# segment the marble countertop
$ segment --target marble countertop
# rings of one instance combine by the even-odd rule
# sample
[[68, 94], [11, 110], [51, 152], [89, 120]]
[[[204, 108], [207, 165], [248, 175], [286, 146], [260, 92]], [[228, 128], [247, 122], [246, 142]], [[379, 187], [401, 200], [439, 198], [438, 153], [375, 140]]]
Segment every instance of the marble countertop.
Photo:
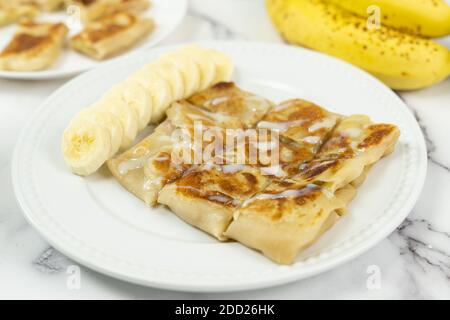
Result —
[[[12, 152], [18, 135], [26, 120], [37, 106], [65, 81], [44, 81], [36, 82], [0, 80], [0, 298], [119, 299], [201, 299], [340, 299], [381, 299], [450, 299], [450, 142], [448, 138], [450, 119], [450, 79], [429, 89], [413, 92], [399, 93], [416, 117], [426, 137], [429, 159], [427, 178], [424, 189], [413, 211], [397, 230], [371, 250], [352, 261], [330, 271], [306, 280], [272, 288], [246, 292], [219, 294], [198, 294], [167, 291], [137, 286], [113, 279], [81, 267], [81, 287], [69, 286], [68, 266], [76, 264], [49, 246], [26, 222], [16, 202], [12, 189], [10, 174]], [[184, 22], [162, 45], [199, 40], [222, 39], [232, 39], [282, 42], [266, 16], [262, 0], [192, 0]], [[374, 271], [378, 277], [375, 286], [373, 281]], [[444, 43], [450, 47], [450, 39], [443, 39]]]

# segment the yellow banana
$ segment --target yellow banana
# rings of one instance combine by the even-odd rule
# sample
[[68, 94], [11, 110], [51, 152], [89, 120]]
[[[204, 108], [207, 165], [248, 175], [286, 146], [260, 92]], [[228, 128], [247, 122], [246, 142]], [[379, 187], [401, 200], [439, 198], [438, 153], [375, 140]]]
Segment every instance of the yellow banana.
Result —
[[372, 15], [380, 14], [380, 22], [384, 25], [393, 27], [406, 32], [427, 37], [438, 37], [450, 34], [450, 7], [444, 0], [325, 0], [328, 2], [336, 4], [347, 10], [364, 17], [369, 17]]
[[361, 18], [340, 7], [322, 0], [266, 0], [267, 9], [275, 25], [288, 43], [299, 44], [338, 57], [362, 68], [373, 74], [393, 89], [409, 90], [423, 88], [439, 82], [446, 78], [450, 73], [450, 50], [445, 47], [430, 40], [408, 34], [383, 26], [376, 28], [368, 28], [366, 19]]

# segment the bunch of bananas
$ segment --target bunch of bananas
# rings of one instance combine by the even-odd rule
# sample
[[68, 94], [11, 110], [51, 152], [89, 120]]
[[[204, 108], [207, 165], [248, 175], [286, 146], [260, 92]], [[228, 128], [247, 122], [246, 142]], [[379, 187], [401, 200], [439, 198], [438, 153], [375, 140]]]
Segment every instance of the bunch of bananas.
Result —
[[393, 89], [406, 90], [420, 89], [442, 81], [450, 75], [450, 50], [428, 38], [450, 34], [450, 7], [442, 0], [322, 0], [266, 0], [266, 6], [273, 23], [287, 42], [300, 45], [338, 57], [362, 68], [371, 73]]

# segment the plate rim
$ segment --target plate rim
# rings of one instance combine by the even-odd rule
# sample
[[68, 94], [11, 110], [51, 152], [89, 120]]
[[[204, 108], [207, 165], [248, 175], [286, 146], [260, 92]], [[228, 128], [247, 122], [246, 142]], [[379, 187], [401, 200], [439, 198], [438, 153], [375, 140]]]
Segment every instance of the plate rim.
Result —
[[[110, 64], [126, 64], [125, 60], [133, 58], [129, 56], [110, 62], [83, 74], [66, 83], [49, 96], [35, 111], [28, 120], [17, 141], [13, 154], [11, 172], [14, 192], [19, 205], [27, 221], [55, 248], [67, 256], [85, 266], [96, 271], [121, 280], [141, 285], [164, 289], [195, 292], [223, 292], [238, 291], [262, 288], [283, 284], [302, 279], [327, 271], [349, 261], [372, 248], [391, 233], [408, 215], [417, 201], [424, 185], [427, 169], [427, 156], [425, 140], [419, 125], [404, 101], [377, 79], [364, 71], [346, 62], [330, 56], [303, 48], [288, 46], [288, 45], [249, 41], [198, 41], [206, 46], [222, 45], [229, 46], [254, 46], [277, 47], [281, 50], [296, 50], [307, 51], [311, 54], [317, 54], [333, 60], [337, 63], [344, 64], [367, 77], [388, 94], [392, 95], [403, 107], [401, 111], [405, 113], [405, 117], [410, 117], [408, 123], [412, 126], [413, 132], [417, 137], [416, 146], [418, 150], [418, 166], [420, 170], [416, 173], [415, 182], [408, 197], [393, 217], [377, 232], [361, 243], [357, 243], [351, 250], [343, 251], [337, 256], [324, 261], [318, 266], [303, 272], [280, 273], [267, 279], [249, 282], [239, 285], [235, 283], [228, 285], [205, 284], [197, 285], [186, 283], [178, 283], [162, 282], [157, 279], [150, 279], [134, 275], [130, 276], [119, 272], [116, 268], [106, 266], [98, 261], [94, 262], [87, 260], [85, 256], [62, 244], [60, 239], [53, 239], [52, 233], [45, 225], [41, 225], [35, 218], [32, 208], [29, 208], [24, 195], [19, 185], [19, 175], [18, 170], [20, 149], [24, 142], [27, 132], [26, 128], [33, 124], [34, 120], [47, 103], [72, 86], [72, 81], [81, 81], [84, 77], [88, 78], [91, 73], [95, 73], [102, 68], [110, 68]], [[145, 49], [136, 54], [144, 54], [149, 51], [163, 51], [173, 49], [184, 44]], [[291, 268], [285, 266], [279, 268]]]
[[21, 72], [15, 71], [0, 70], [0, 79], [19, 80], [31, 81], [36, 80], [50, 80], [70, 78], [90, 70], [103, 66], [108, 63], [114, 62], [121, 59], [137, 53], [140, 53], [154, 47], [171, 35], [181, 24], [184, 20], [188, 10], [188, 0], [175, 0], [180, 2], [181, 8], [178, 13], [179, 16], [175, 23], [168, 28], [166, 30], [162, 35], [151, 43], [140, 48], [135, 49], [131, 48], [128, 51], [111, 58], [104, 61], [99, 61], [94, 65], [90, 67], [83, 67], [77, 70], [62, 71], [58, 69], [50, 70], [28, 71]]

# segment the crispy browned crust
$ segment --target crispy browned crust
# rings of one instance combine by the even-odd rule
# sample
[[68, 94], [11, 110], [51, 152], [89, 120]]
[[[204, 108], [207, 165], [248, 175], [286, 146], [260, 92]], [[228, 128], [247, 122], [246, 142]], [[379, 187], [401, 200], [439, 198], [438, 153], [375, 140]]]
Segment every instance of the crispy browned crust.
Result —
[[166, 185], [161, 191], [158, 198], [158, 202], [166, 205], [183, 220], [220, 240], [226, 240], [224, 232], [232, 221], [233, 212], [240, 206], [243, 201], [260, 191], [269, 183], [269, 179], [263, 176], [255, 168], [244, 168], [232, 173], [226, 173], [217, 168], [210, 169], [210, 168], [201, 167], [199, 168], [194, 168], [179, 179], [171, 184]]
[[[236, 207], [244, 200], [250, 197], [265, 188], [269, 181], [267, 177], [261, 175], [257, 169], [250, 167], [240, 169], [236, 172], [226, 173], [217, 167], [210, 169], [202, 167], [186, 174], [176, 181], [177, 192], [186, 196], [194, 198], [201, 198], [209, 201], [222, 203], [227, 206], [232, 206]], [[223, 196], [224, 198], [218, 197]]]
[[375, 146], [381, 143], [384, 139], [388, 139], [390, 136], [394, 136], [398, 137], [398, 129], [396, 126], [389, 124], [374, 124], [367, 127], [368, 134], [361, 143], [357, 144], [359, 149], [368, 148]]
[[[288, 179], [286, 180], [275, 180], [260, 194], [249, 200], [244, 206], [246, 212], [251, 212], [259, 216], [264, 217], [272, 221], [279, 221], [285, 218], [292, 213], [296, 206], [303, 206], [308, 202], [312, 202], [322, 195], [322, 192], [319, 186], [311, 184], [312, 185], [305, 185]], [[286, 191], [294, 191], [288, 196], [283, 196], [282, 193]]]
[[[39, 24], [31, 22], [23, 22], [19, 31], [16, 33], [11, 41], [1, 53], [0, 56], [5, 56], [24, 53], [28, 56], [32, 56], [40, 54], [41, 51], [54, 44], [56, 40], [60, 38], [61, 34], [65, 34], [67, 32], [67, 28], [63, 23], [51, 24]], [[36, 32], [32, 29], [40, 27], [40, 31]]]

